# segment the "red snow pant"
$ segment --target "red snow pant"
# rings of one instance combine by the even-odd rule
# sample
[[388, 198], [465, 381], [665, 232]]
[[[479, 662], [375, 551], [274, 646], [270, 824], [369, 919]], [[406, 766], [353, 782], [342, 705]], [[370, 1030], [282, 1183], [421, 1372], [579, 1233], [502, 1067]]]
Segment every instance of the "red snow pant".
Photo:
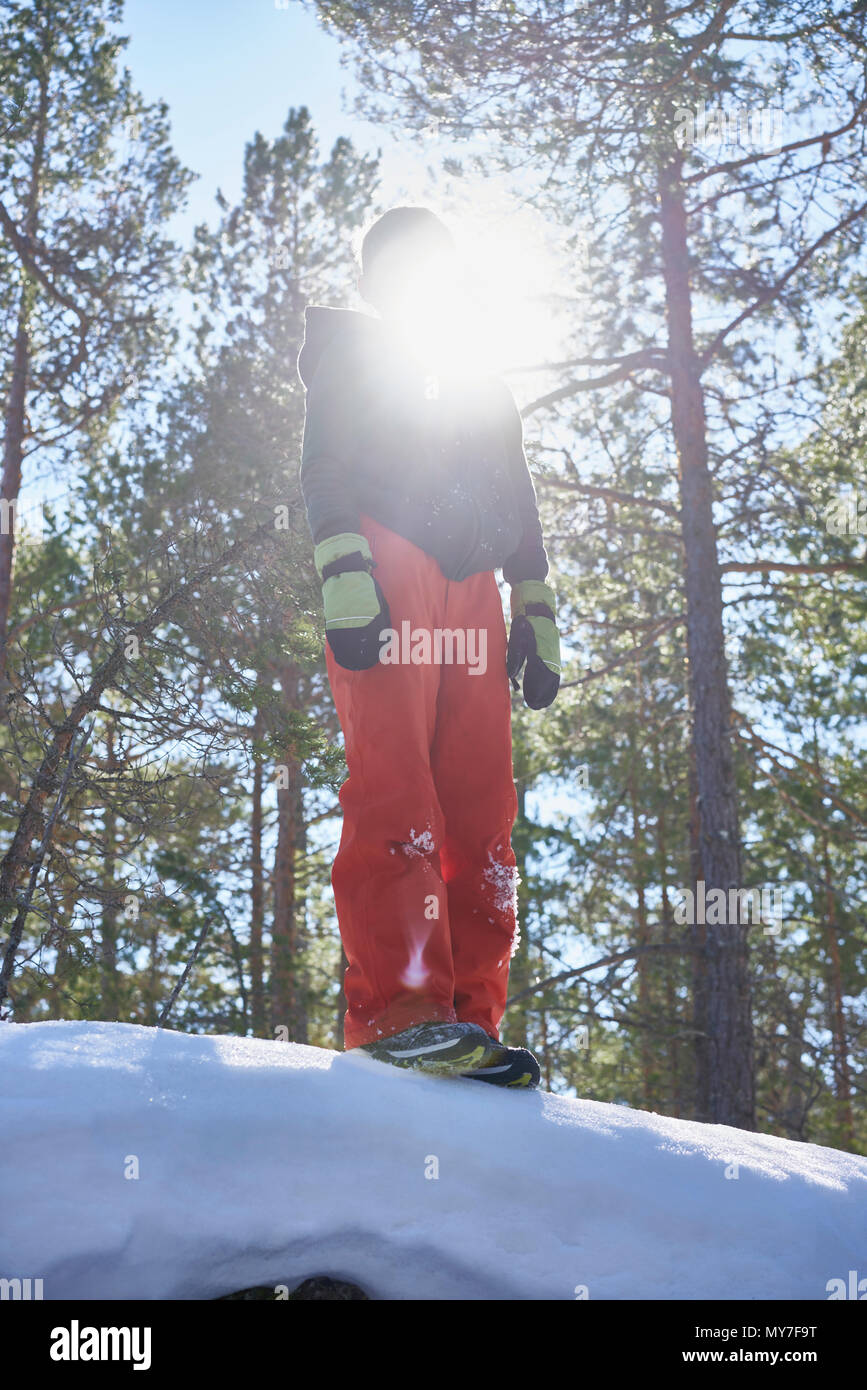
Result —
[[[512, 769], [510, 692], [505, 668], [506, 634], [499, 592], [493, 572], [478, 573], [458, 582], [446, 580], [436, 561], [415, 545], [366, 516], [360, 518], [390, 610], [391, 628], [401, 636], [401, 661], [354, 673], [339, 667], [326, 643], [327, 668], [344, 739], [349, 776], [339, 793], [344, 825], [331, 876], [339, 925], [348, 967], [345, 973], [345, 1045], [347, 1050], [427, 1020], [476, 1022], [496, 1037], [505, 1006], [511, 952], [516, 938], [516, 862], [509, 838], [518, 808]], [[465, 633], [467, 661], [448, 638]], [[430, 634], [430, 651], [425, 653], [419, 629]], [[418, 664], [409, 660], [413, 633]], [[438, 648], [437, 629], [450, 631]]]

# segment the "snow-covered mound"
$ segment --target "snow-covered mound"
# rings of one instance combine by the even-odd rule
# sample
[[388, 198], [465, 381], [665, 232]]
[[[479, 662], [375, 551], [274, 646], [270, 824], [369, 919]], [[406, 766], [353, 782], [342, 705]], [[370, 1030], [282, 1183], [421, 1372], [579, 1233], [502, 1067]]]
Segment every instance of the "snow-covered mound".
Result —
[[0, 1189], [5, 1193], [0, 1231], [0, 1277], [43, 1279], [44, 1298], [209, 1298], [255, 1285], [295, 1285], [305, 1277], [324, 1273], [358, 1283], [373, 1297], [393, 1299], [571, 1299], [827, 1298], [827, 1281], [865, 1267], [867, 1249], [867, 1160], [828, 1149], [591, 1102], [421, 1077], [354, 1055], [268, 1041], [185, 1034], [121, 1024], [51, 1022], [0, 1027]]

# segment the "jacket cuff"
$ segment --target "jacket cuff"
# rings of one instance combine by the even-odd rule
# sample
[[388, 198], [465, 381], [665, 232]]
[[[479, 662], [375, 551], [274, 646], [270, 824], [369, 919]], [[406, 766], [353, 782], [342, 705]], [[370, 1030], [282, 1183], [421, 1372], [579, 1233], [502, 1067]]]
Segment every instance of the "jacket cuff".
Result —
[[533, 537], [525, 535], [517, 549], [502, 565], [503, 577], [511, 586], [527, 580], [545, 580], [549, 570], [547, 554], [541, 537]]

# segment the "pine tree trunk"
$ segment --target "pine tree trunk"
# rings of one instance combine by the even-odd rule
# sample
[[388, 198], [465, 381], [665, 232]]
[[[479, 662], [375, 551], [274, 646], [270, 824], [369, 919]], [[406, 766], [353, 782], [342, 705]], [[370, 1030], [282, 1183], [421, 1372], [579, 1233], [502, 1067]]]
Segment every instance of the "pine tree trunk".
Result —
[[[253, 1036], [265, 1036], [266, 1023], [263, 944], [264, 914], [264, 869], [262, 851], [263, 809], [263, 770], [261, 757], [254, 747], [254, 768], [250, 833], [251, 849], [251, 920], [250, 931], [251, 1025]], [[262, 712], [257, 710], [254, 725], [253, 740], [260, 738], [262, 729]]]
[[14, 344], [5, 422], [2, 477], [0, 481], [0, 692], [4, 688], [6, 679], [8, 634], [12, 597], [12, 583], [15, 543], [15, 516], [22, 480], [23, 441], [25, 428], [26, 388], [29, 359], [29, 336], [27, 326], [26, 289], [22, 293], [17, 330]]
[[[661, 890], [661, 920], [663, 945], [673, 945], [673, 918], [669, 874], [665, 800], [668, 790], [663, 784], [663, 772], [661, 764], [659, 738], [656, 739], [654, 754], [654, 770], [660, 802], [655, 828], [655, 838]], [[679, 1049], [677, 1033], [679, 1026], [679, 1010], [674, 981], [675, 966], [671, 953], [665, 952], [665, 1008], [668, 1033], [667, 1050], [667, 1062], [669, 1091], [667, 1109], [677, 1118], [681, 1112]]]
[[146, 1022], [152, 1026], [157, 1024], [163, 1002], [160, 997], [161, 983], [161, 970], [159, 928], [158, 921], [154, 919], [150, 935], [148, 969], [143, 981], [142, 1001], [146, 1009]]
[[[290, 1041], [307, 1042], [307, 1025], [297, 897], [297, 866], [303, 843], [302, 765], [291, 748], [282, 760], [287, 773], [278, 786], [277, 799], [278, 834], [274, 870], [274, 909], [270, 965], [271, 1029], [286, 1027]], [[280, 677], [284, 704], [292, 712], [298, 707], [299, 679], [297, 667], [291, 664], [281, 669]]]
[[[27, 386], [30, 361], [30, 323], [32, 288], [26, 272], [22, 267], [19, 309], [9, 380], [9, 393], [5, 409], [2, 476], [0, 480], [0, 697], [5, 689], [8, 663], [8, 633], [12, 599], [12, 582], [15, 542], [10, 507], [17, 505], [22, 479], [23, 446], [27, 427]], [[40, 72], [33, 154], [23, 226], [24, 235], [30, 242], [36, 239], [49, 107], [49, 64], [47, 60], [48, 30], [46, 26], [46, 59]]]
[[69, 924], [73, 919], [77, 895], [77, 885], [71, 880], [60, 885], [60, 905], [49, 941], [55, 952], [54, 964], [49, 985], [49, 1017], [54, 1020], [62, 1019], [65, 1015], [66, 1005], [64, 982], [67, 972], [70, 954], [69, 949]]
[[838, 935], [836, 901], [831, 878], [831, 867], [827, 835], [823, 832], [821, 838], [823, 859], [824, 887], [824, 924], [830, 967], [830, 1011], [833, 1054], [834, 1087], [841, 1141], [847, 1148], [855, 1150], [854, 1118], [852, 1108], [851, 1080], [843, 1000], [842, 974]]
[[[740, 888], [740, 850], [737, 798], [731, 738], [731, 717], [723, 630], [721, 582], [716, 544], [701, 376], [693, 339], [686, 211], [679, 182], [680, 164], [676, 160], [663, 174], [660, 191], [663, 268], [665, 283], [673, 432], [678, 455], [684, 556], [691, 719], [700, 821], [701, 856], [707, 891], [735, 889]], [[750, 1129], [755, 1127], [751, 1002], [746, 924], [728, 921], [705, 928], [705, 981], [699, 1025], [705, 1034], [708, 1056], [697, 1100], [697, 1110], [710, 1121]]]
[[340, 1051], [344, 1050], [345, 1040], [344, 1032], [347, 1004], [344, 986], [345, 973], [348, 967], [348, 962], [341, 944], [338, 971], [338, 992], [336, 1004], [335, 1037], [335, 1048]]
[[[710, 1083], [709, 1073], [710, 1063], [707, 1028], [707, 942], [705, 925], [697, 923], [686, 928], [692, 958], [692, 1009], [694, 1077], [693, 1082], [693, 1114], [695, 1118], [705, 1121], [710, 1119], [709, 1107]], [[693, 885], [705, 880], [701, 849], [701, 832], [695, 745], [691, 739], [688, 754], [689, 763], [688, 774], [690, 860], [690, 877]]]
[[798, 1003], [790, 1002], [787, 1020], [787, 1030], [781, 1069], [784, 1089], [784, 1097], [778, 1117], [786, 1130], [786, 1137], [803, 1142], [806, 1138], [806, 1122], [808, 1111], [808, 1097], [804, 1074], [803, 1057], [806, 1045], [805, 1032], [807, 1001], [806, 997]]
[[[113, 808], [107, 804], [104, 823], [105, 852], [102, 907], [100, 929], [100, 963], [102, 1016], [109, 1021], [118, 1021], [120, 996], [117, 961], [118, 911], [119, 904], [116, 881], [116, 859], [117, 823]], [[107, 749], [106, 770], [110, 774], [116, 771], [113, 728], [109, 725], [106, 737]]]
[[[652, 1109], [654, 1104], [654, 1083], [655, 1065], [653, 1044], [651, 1038], [651, 967], [648, 955], [637, 956], [638, 1008], [640, 1031], [639, 1052], [642, 1081], [642, 1099], [645, 1107]], [[636, 913], [637, 943], [640, 948], [650, 944], [646, 900], [644, 846], [634, 768], [630, 769], [629, 789], [632, 823], [632, 852], [634, 885], [637, 903]]]

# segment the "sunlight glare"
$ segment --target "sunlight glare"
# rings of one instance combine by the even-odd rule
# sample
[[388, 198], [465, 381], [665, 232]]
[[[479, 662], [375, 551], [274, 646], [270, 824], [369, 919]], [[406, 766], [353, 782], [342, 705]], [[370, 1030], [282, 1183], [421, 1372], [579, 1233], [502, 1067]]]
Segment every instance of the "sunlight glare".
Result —
[[539, 212], [487, 179], [462, 183], [459, 197], [409, 199], [436, 210], [452, 233], [457, 247], [457, 259], [440, 253], [404, 270], [400, 291], [388, 313], [410, 351], [433, 374], [464, 378], [550, 363], [565, 354], [566, 333], [562, 301], [574, 288], [574, 266], [564, 248], [564, 241]]

